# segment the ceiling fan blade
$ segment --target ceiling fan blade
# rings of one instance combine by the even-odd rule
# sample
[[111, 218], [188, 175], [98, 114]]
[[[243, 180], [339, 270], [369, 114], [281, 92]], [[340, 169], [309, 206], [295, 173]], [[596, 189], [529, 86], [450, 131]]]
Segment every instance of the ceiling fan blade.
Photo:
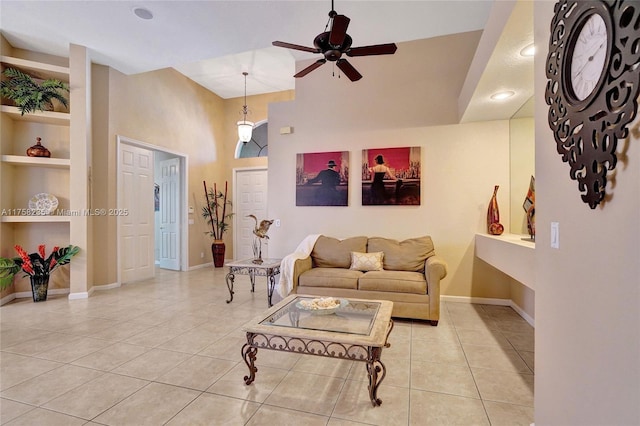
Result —
[[296, 78], [304, 77], [312, 71], [324, 64], [326, 61], [326, 59], [319, 59], [311, 65], [305, 68], [294, 75], [295, 79]]
[[346, 51], [347, 56], [351, 57], [358, 56], [381, 55], [394, 54], [398, 48], [394, 42], [389, 44], [384, 44], [352, 48]]
[[343, 44], [346, 34], [350, 19], [344, 15], [336, 15], [333, 19], [332, 27], [329, 38], [329, 44], [336, 46], [340, 46]]
[[356, 81], [362, 78], [362, 75], [345, 59], [340, 59], [335, 63], [341, 71], [352, 81]]
[[273, 46], [286, 48], [298, 50], [313, 53], [320, 53], [320, 49], [293, 44], [279, 41], [275, 41], [271, 43]]

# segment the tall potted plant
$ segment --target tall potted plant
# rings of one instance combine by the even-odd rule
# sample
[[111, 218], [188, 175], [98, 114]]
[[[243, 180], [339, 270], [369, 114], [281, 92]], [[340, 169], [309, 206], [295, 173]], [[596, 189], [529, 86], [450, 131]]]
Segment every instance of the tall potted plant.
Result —
[[224, 233], [230, 228], [229, 221], [233, 215], [231, 211], [232, 203], [227, 196], [228, 183], [225, 181], [224, 193], [218, 190], [215, 182], [213, 188], [207, 188], [206, 181], [203, 181], [206, 203], [202, 210], [202, 215], [211, 227], [211, 230], [206, 232], [215, 239], [212, 244], [212, 253], [215, 267], [222, 267], [224, 264], [224, 258], [226, 247], [223, 238]]
[[45, 80], [41, 83], [37, 83], [31, 76], [15, 68], [7, 68], [2, 73], [7, 79], [0, 82], [0, 95], [5, 98], [12, 100], [20, 111], [22, 116], [26, 113], [33, 113], [37, 111], [53, 110], [54, 107], [52, 101], [56, 100], [66, 107], [68, 107], [67, 99], [62, 95], [62, 91], [69, 92], [69, 85], [57, 79], [49, 79]]

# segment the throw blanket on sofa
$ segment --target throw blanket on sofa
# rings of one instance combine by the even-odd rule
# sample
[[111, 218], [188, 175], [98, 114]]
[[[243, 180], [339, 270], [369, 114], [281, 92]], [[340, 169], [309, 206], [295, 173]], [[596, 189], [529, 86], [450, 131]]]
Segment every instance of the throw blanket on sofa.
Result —
[[284, 298], [290, 293], [293, 287], [293, 276], [295, 261], [301, 259], [308, 257], [311, 253], [320, 234], [311, 234], [306, 237], [298, 246], [294, 252], [286, 256], [282, 259], [280, 271], [280, 278], [277, 289], [280, 296]]

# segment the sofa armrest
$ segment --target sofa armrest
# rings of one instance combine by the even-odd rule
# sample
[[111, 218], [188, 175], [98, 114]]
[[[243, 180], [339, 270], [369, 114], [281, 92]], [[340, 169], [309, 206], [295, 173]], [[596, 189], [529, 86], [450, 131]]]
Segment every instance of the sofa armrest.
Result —
[[292, 292], [295, 293], [297, 292], [298, 281], [301, 274], [307, 271], [312, 269], [312, 260], [310, 256], [300, 259], [296, 259], [294, 263], [293, 276], [292, 278], [293, 282], [293, 287]]
[[444, 278], [447, 274], [447, 264], [443, 259], [437, 256], [430, 256], [425, 262], [425, 276], [427, 283], [429, 299], [430, 316], [433, 324], [433, 320], [437, 323], [439, 319], [440, 303], [440, 280]]

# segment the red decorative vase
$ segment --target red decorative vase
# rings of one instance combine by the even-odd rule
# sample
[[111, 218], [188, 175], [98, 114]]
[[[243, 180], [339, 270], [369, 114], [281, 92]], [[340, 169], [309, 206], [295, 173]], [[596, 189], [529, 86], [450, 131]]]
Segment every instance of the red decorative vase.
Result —
[[224, 263], [226, 246], [223, 240], [215, 240], [212, 244], [212, 252], [214, 264], [215, 267], [223, 267]]
[[504, 232], [504, 227], [499, 223], [500, 219], [499, 214], [499, 210], [497, 200], [497, 192], [500, 186], [496, 185], [494, 188], [494, 192], [489, 204], [487, 214], [487, 230], [489, 234], [494, 235], [500, 235]]

